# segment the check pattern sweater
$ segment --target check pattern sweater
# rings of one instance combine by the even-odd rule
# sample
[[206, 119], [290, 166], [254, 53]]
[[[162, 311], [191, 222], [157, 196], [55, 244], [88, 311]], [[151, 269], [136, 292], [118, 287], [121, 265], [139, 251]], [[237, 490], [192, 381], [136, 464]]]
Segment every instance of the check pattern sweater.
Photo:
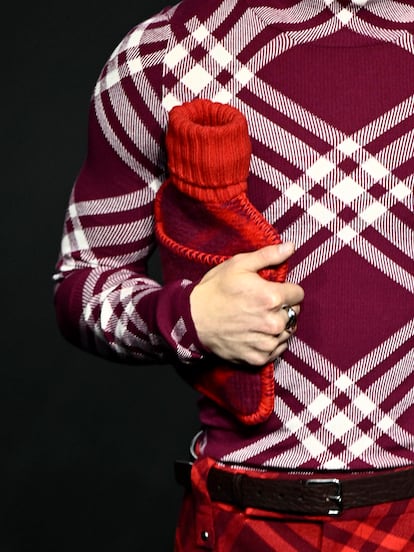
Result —
[[340, 0], [205, 0], [201, 2], [183, 0], [130, 29], [102, 68], [91, 99], [88, 150], [69, 199], [55, 279], [55, 301], [58, 324], [68, 340], [87, 351], [118, 361], [145, 366], [179, 361], [193, 366], [205, 356], [190, 315], [189, 296], [196, 282], [181, 279], [163, 284], [148, 277], [147, 262], [155, 247], [153, 206], [155, 194], [166, 177], [165, 131], [171, 107], [199, 97], [236, 106], [247, 118], [252, 146], [248, 191], [250, 200], [284, 240], [296, 243], [296, 251], [289, 263], [288, 279], [303, 286], [305, 293], [298, 329], [286, 353], [275, 363], [276, 396], [273, 413], [267, 422], [251, 429], [241, 426], [207, 398], [200, 399], [200, 420], [204, 429], [201, 451], [225, 462], [262, 467], [344, 470], [396, 467], [414, 463], [414, 270], [414, 142], [414, 3], [383, 0], [348, 2]]

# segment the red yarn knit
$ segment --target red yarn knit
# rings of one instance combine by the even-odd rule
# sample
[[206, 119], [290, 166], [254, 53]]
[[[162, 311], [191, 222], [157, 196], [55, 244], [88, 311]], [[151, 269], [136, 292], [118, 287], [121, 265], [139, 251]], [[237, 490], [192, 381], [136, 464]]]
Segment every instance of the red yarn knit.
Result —
[[[279, 234], [249, 201], [247, 195], [247, 179], [249, 172], [251, 148], [246, 119], [241, 112], [234, 107], [202, 99], [197, 99], [173, 108], [170, 113], [166, 141], [169, 176], [158, 192], [155, 203], [156, 234], [158, 238], [164, 281], [187, 278], [196, 282], [212, 267], [238, 253], [256, 250], [267, 245], [280, 243]], [[216, 357], [210, 357], [195, 366], [178, 366], [180, 373], [190, 384], [233, 414], [244, 424], [255, 424], [266, 420], [273, 410], [274, 396], [273, 362], [259, 369], [248, 365], [242, 367], [226, 363]], [[288, 265], [284, 264], [264, 270], [259, 275], [269, 280], [281, 282], [285, 280]]]

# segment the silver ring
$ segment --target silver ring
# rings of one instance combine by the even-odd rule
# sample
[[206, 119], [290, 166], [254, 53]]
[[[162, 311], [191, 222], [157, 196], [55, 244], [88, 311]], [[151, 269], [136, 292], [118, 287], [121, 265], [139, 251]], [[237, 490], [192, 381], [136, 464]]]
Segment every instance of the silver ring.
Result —
[[292, 306], [287, 306], [283, 308], [286, 310], [288, 316], [288, 320], [286, 325], [285, 328], [286, 331], [289, 331], [295, 328], [297, 324], [297, 315], [295, 311]]

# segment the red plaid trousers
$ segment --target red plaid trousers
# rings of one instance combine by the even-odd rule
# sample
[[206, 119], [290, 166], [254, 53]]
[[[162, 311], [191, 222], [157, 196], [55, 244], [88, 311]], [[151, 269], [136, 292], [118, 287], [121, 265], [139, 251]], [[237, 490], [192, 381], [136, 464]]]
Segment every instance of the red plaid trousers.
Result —
[[248, 508], [244, 510], [225, 504], [211, 501], [206, 488], [206, 483], [208, 471], [214, 463], [211, 459], [203, 459], [195, 462], [192, 471], [192, 492], [185, 493], [176, 531], [174, 552], [201, 552], [205, 551], [226, 552], [414, 552], [414, 499], [346, 510], [339, 516], [292, 516]]

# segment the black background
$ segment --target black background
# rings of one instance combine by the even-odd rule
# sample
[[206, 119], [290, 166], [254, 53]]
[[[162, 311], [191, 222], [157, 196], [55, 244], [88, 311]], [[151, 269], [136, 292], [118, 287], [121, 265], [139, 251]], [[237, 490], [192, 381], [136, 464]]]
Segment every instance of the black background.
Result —
[[[87, 114], [90, 96], [100, 69], [122, 37], [135, 25], [168, 4], [161, 0], [146, 2], [119, 0], [115, 2], [48, 2], [11, 5], [9, 15], [2, 17], [3, 166], [1, 223], [2, 295], [2, 351], [0, 393], [1, 480], [0, 485], [0, 552], [171, 551], [182, 491], [173, 478], [173, 459], [188, 457], [188, 445], [198, 426], [195, 393], [181, 381], [170, 366], [127, 366], [110, 363], [74, 348], [62, 338], [56, 326], [52, 300], [52, 277], [60, 243], [63, 220], [70, 191], [85, 154]], [[153, 266], [154, 275], [159, 269], [155, 259]]]

